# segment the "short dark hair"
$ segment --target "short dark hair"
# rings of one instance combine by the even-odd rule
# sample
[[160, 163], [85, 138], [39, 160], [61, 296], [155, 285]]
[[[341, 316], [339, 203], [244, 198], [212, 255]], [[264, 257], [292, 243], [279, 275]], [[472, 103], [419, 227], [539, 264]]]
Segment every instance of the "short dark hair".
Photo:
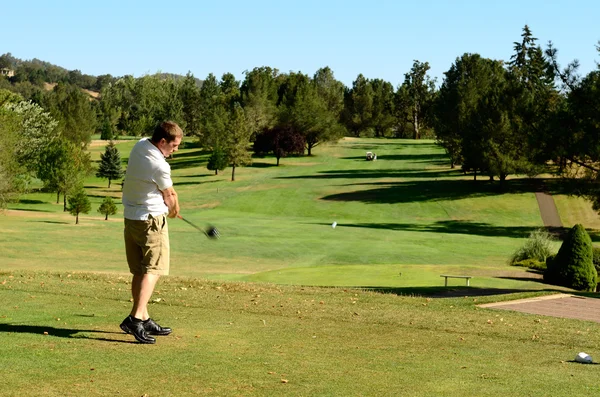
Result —
[[171, 142], [177, 138], [183, 138], [183, 133], [182, 129], [178, 125], [178, 124], [172, 121], [165, 121], [156, 126], [151, 139], [153, 143], [158, 143], [164, 138], [167, 142]]

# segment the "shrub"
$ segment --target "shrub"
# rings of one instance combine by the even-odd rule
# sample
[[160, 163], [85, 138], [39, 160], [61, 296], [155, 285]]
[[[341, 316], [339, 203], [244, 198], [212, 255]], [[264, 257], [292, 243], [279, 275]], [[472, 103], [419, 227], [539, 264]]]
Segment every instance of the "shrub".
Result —
[[599, 275], [600, 273], [600, 247], [593, 247], [592, 250], [593, 256], [592, 260], [594, 265]]
[[566, 238], [555, 257], [547, 262], [547, 269], [544, 275], [544, 281], [551, 284], [564, 286], [578, 290], [587, 291], [595, 291], [597, 282], [597, 272], [594, 267], [593, 260], [592, 242], [590, 237], [582, 225], [576, 224], [569, 232]]
[[538, 271], [545, 271], [546, 269], [546, 262], [543, 262], [536, 259], [526, 259], [519, 261], [512, 264], [514, 266], [526, 267], [527, 268]]
[[545, 229], [538, 229], [531, 232], [523, 247], [522, 247], [515, 251], [510, 259], [509, 264], [514, 265], [518, 262], [529, 259], [533, 259], [543, 263], [545, 262], [547, 257], [553, 254], [552, 247], [552, 243], [554, 239]]

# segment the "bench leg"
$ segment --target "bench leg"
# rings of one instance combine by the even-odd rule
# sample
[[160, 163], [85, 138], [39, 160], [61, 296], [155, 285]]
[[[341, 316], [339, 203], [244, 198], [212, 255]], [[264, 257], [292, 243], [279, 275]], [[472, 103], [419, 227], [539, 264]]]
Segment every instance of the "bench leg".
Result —
[[448, 277], [445, 277], [445, 285], [447, 288]]
[[466, 279], [466, 285], [469, 286], [470, 286], [470, 279]]

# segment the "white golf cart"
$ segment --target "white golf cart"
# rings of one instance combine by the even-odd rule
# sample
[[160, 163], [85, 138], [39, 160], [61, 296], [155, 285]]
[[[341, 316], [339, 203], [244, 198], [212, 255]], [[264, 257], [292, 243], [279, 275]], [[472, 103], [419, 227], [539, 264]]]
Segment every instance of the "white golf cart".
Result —
[[366, 160], [369, 161], [373, 161], [377, 159], [377, 157], [375, 153], [368, 151], [370, 152], [366, 152]]

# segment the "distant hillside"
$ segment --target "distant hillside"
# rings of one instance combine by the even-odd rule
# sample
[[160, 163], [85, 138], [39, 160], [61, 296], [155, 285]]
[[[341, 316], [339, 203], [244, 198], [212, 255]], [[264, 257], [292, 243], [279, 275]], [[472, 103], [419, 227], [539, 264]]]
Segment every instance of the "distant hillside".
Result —
[[[68, 70], [60, 66], [44, 61], [35, 58], [31, 60], [23, 60], [15, 57], [10, 53], [0, 54], [0, 68], [8, 68], [15, 71], [15, 76], [6, 79], [14, 87], [20, 84], [28, 83], [40, 89], [47, 90], [60, 82], [68, 83], [78, 86], [84, 90], [92, 97], [97, 98], [98, 94], [104, 86], [110, 83], [114, 83], [120, 77], [107, 74], [96, 76], [86, 74], [82, 74], [80, 70]], [[172, 78], [178, 80], [186, 77], [182, 75], [167, 73], [158, 73], [163, 78]], [[20, 90], [15, 90], [28, 97], [27, 93], [33, 91], [28, 87], [23, 88]], [[196, 83], [200, 88], [203, 81], [195, 77]], [[2, 79], [0, 79], [0, 88], [6, 87], [6, 82], [2, 83]]]

